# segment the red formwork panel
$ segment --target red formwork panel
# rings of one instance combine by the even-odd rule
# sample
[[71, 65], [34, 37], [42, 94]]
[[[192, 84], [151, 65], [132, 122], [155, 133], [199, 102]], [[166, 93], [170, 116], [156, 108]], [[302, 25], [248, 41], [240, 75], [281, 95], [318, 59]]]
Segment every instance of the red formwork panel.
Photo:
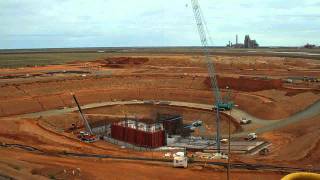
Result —
[[155, 148], [160, 147], [165, 145], [164, 141], [165, 135], [164, 131], [151, 132], [147, 132], [127, 127], [124, 127], [116, 124], [112, 124], [111, 127], [111, 137], [118, 140], [128, 142], [128, 143], [143, 147]]
[[130, 128], [126, 128], [127, 132], [127, 136], [126, 139], [127, 137], [127, 142], [128, 142], [132, 144], [136, 144], [136, 137], [135, 139], [136, 135], [136, 132], [138, 132], [134, 129]]
[[117, 139], [118, 138], [117, 135], [118, 130], [116, 125], [112, 124], [111, 127], [112, 131], [111, 132], [111, 137]]
[[123, 140], [124, 135], [123, 137], [123, 131], [124, 129], [120, 126], [116, 126], [115, 138], [119, 140]]
[[161, 142], [162, 146], [168, 145], [166, 143], [166, 136], [165, 131], [161, 131]]
[[151, 133], [151, 139], [150, 137], [151, 140], [150, 145], [152, 148], [157, 147], [158, 142], [157, 141], [156, 136], [157, 138], [157, 132], [153, 132], [155, 133]]
[[137, 131], [136, 134], [136, 142], [135, 140], [136, 143], [135, 144], [139, 146], [144, 146], [145, 142], [145, 132], [141, 131]]
[[149, 147], [154, 148], [160, 147], [165, 145], [164, 142], [165, 142], [164, 140], [165, 136], [164, 135], [164, 131], [156, 131], [158, 132], [149, 133], [148, 132], [146, 136], [147, 140], [147, 144], [145, 144]]
[[150, 135], [152, 135], [152, 139], [151, 146], [153, 148], [158, 146], [159, 144], [157, 136], [158, 138], [158, 132], [155, 132]]
[[145, 146], [148, 147], [152, 147], [152, 133], [146, 132], [145, 134], [146, 142]]
[[120, 140], [125, 141], [126, 139], [126, 137], [125, 134], [126, 136], [125, 131], [125, 127], [119, 126], [119, 136]]
[[162, 131], [159, 131], [157, 134], [157, 139], [156, 137], [157, 141], [157, 144], [155, 145], [159, 146], [163, 146], [162, 139]]
[[150, 142], [149, 146], [153, 148], [154, 147], [155, 147], [157, 143], [156, 138], [156, 136], [157, 132], [152, 132], [154, 133], [150, 133], [149, 136], [150, 137], [149, 144]]
[[164, 135], [164, 131], [160, 131], [156, 132], [152, 134], [153, 138], [152, 143], [152, 147], [160, 147], [165, 145], [164, 142], [165, 142], [164, 140], [165, 136]]
[[140, 140], [142, 136], [141, 132], [139, 131], [136, 132], [135, 141], [135, 145], [140, 146], [141, 144], [141, 140]]
[[123, 136], [123, 141], [128, 142], [128, 128], [124, 127]]
[[125, 128], [121, 126], [114, 124], [112, 124], [111, 129], [111, 137], [118, 140], [124, 141], [125, 140], [124, 136], [125, 138], [124, 134]]
[[145, 147], [148, 143], [148, 140], [147, 133], [142, 131], [142, 136], [140, 141], [141, 141], [140, 145], [141, 143], [141, 146]]

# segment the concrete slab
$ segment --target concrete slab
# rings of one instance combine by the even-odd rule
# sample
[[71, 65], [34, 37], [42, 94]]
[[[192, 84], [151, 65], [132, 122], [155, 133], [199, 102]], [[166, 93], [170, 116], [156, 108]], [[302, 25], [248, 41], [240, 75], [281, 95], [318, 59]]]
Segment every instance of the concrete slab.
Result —
[[[169, 147], [174, 147], [192, 149], [201, 151], [206, 150], [206, 151], [210, 150], [215, 151], [218, 149], [214, 140], [194, 140], [194, 141], [186, 139], [183, 139], [178, 142], [170, 144]], [[230, 146], [231, 152], [236, 153], [246, 153], [251, 152], [255, 149], [266, 143], [265, 141], [247, 141], [241, 140], [239, 141], [231, 141]], [[226, 153], [228, 150], [228, 144], [221, 144], [220, 149], [221, 151]]]

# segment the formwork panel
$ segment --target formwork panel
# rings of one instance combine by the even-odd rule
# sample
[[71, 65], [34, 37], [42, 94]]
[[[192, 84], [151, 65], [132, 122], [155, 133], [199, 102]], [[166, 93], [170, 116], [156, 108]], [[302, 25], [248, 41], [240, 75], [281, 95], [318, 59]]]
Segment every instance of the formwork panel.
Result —
[[124, 127], [117, 125], [112, 125], [111, 128], [111, 134], [112, 138], [123, 141], [125, 141], [124, 136]]
[[136, 144], [136, 137], [135, 139], [136, 135], [136, 132], [138, 132], [134, 129], [130, 128], [126, 128], [127, 132], [127, 142], [131, 143], [132, 144]]
[[143, 146], [144, 142], [144, 132], [142, 131], [137, 131], [136, 134], [136, 138], [135, 136], [136, 140], [137, 141], [135, 141], [137, 146]]
[[164, 131], [148, 132], [143, 131], [127, 127], [124, 127], [116, 124], [112, 124], [111, 127], [111, 137], [115, 139], [129, 143], [138, 146], [153, 148], [164, 146], [164, 137], [165, 139]]

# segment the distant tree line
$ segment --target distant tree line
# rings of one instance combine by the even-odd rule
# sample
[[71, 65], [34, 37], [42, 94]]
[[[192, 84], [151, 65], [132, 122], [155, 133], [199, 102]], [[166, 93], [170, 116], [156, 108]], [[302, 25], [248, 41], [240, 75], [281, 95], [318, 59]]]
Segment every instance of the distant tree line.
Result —
[[307, 43], [308, 44], [304, 45], [304, 48], [312, 49], [315, 48], [320, 48], [320, 46], [317, 47], [315, 44], [311, 44]]

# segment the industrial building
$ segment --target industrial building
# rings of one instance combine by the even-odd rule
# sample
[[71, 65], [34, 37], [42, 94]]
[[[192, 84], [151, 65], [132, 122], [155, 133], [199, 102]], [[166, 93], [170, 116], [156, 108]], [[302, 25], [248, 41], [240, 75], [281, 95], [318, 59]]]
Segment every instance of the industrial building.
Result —
[[227, 47], [238, 48], [258, 48], [259, 46], [259, 45], [256, 40], [251, 40], [250, 36], [248, 35], [245, 36], [244, 43], [242, 44], [243, 43], [238, 43], [238, 35], [236, 35], [236, 42], [234, 45], [230, 40], [229, 42], [227, 46]]
[[255, 48], [259, 47], [259, 45], [256, 40], [251, 40], [249, 35], [246, 35], [245, 37], [244, 44], [244, 48]]

